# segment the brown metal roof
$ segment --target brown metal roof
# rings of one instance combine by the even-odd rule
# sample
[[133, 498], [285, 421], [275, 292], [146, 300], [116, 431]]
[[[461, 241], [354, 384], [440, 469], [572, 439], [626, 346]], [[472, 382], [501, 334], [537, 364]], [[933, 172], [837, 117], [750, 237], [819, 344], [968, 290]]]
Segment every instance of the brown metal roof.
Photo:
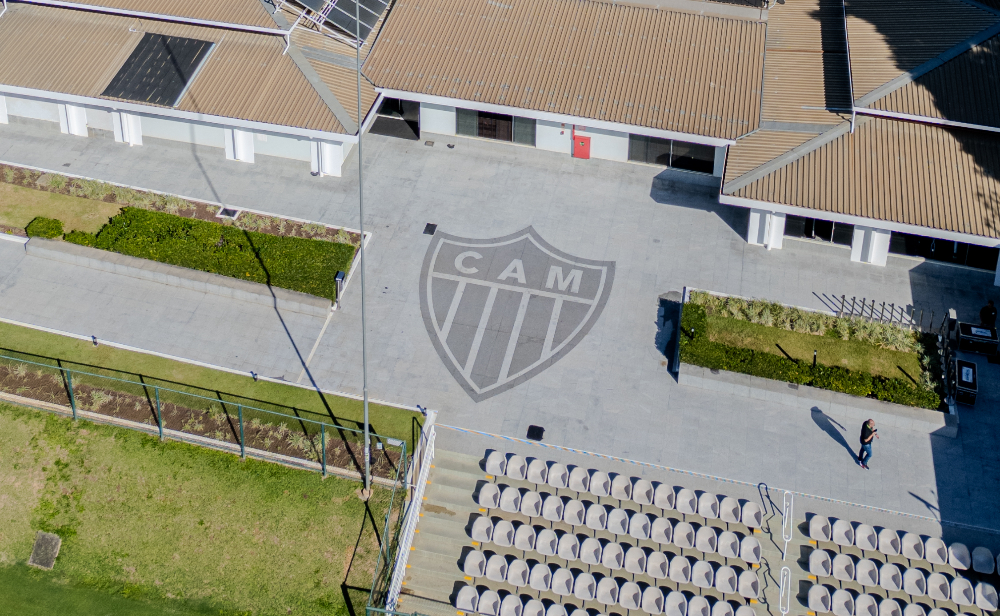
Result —
[[397, 0], [365, 66], [364, 73], [379, 87], [485, 103], [489, 103], [732, 140], [757, 128], [765, 27], [763, 23], [701, 16], [632, 6], [573, 0], [505, 0], [501, 2], [471, 2], [467, 0]]
[[[343, 67], [314, 60], [310, 58], [309, 61], [317, 73], [333, 94], [339, 100], [354, 122], [358, 124], [357, 89], [357, 71]], [[361, 84], [362, 114], [367, 115], [377, 97], [377, 93], [369, 81], [362, 76]]]
[[808, 133], [783, 131], [759, 130], [740, 139], [728, 148], [724, 182], [729, 182], [796, 147], [801, 145], [814, 136]]
[[744, 186], [725, 191], [738, 197], [822, 211], [1000, 239], [1000, 136], [991, 133], [879, 118], [859, 117], [854, 135], [841, 128], [837, 137]]
[[168, 2], [161, 0], [71, 0], [78, 4], [85, 4], [94, 6], [212, 21], [271, 28], [275, 27], [274, 23], [263, 4], [260, 0], [172, 0]]

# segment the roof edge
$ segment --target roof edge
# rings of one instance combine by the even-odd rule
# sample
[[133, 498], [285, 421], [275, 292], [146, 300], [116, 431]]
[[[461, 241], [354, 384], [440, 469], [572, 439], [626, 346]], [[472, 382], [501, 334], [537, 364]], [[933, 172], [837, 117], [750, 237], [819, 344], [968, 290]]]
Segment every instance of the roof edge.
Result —
[[908, 121], [918, 123], [947, 127], [959, 128], [987, 132], [1000, 133], [1000, 127], [989, 126], [955, 121], [940, 118], [895, 112], [876, 109], [862, 108], [858, 108], [857, 113], [864, 115], [868, 115], [896, 120]]

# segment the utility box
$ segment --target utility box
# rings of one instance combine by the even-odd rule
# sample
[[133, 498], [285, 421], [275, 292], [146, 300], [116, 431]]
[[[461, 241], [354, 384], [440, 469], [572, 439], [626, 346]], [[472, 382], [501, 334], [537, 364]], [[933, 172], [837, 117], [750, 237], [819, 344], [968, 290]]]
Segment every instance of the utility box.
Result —
[[956, 360], [956, 402], [971, 406], [975, 406], [978, 390], [977, 367], [976, 363], [963, 360]]
[[574, 135], [573, 150], [573, 158], [590, 159], [591, 136]]
[[974, 353], [988, 355], [993, 355], [997, 354], [998, 348], [998, 334], [996, 329], [992, 328], [974, 325], [967, 323], [958, 323], [958, 336], [959, 350]]

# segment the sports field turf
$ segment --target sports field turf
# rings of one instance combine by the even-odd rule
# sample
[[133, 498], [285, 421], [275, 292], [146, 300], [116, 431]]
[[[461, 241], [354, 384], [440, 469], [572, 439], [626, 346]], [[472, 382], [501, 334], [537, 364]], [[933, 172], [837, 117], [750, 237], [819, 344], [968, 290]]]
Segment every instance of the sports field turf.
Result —
[[[0, 585], [0, 613], [97, 615], [224, 614], [342, 614], [362, 612], [379, 548], [373, 521], [378, 521], [380, 535], [391, 491], [376, 487], [368, 506], [357, 497], [359, 483], [253, 460], [173, 442], [162, 443], [141, 433], [62, 418], [0, 403]], [[64, 540], [53, 572], [26, 567], [36, 530], [57, 532]]]

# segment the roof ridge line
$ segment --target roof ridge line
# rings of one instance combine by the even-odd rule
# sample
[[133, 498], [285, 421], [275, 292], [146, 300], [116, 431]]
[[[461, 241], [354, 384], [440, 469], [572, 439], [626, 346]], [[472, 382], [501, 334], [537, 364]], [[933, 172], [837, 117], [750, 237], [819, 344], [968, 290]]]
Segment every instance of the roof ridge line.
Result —
[[727, 183], [722, 186], [722, 193], [727, 194], [737, 191], [815, 150], [849, 132], [851, 127], [851, 121], [844, 121], [836, 126], [775, 158], [755, 168]]
[[[920, 77], [943, 65], [1000, 33], [1000, 19], [992, 25], [962, 41], [935, 57], [893, 79], [854, 101], [854, 107], [865, 107], [914, 81]], [[1000, 13], [989, 11], [996, 17], [1000, 18]]]

